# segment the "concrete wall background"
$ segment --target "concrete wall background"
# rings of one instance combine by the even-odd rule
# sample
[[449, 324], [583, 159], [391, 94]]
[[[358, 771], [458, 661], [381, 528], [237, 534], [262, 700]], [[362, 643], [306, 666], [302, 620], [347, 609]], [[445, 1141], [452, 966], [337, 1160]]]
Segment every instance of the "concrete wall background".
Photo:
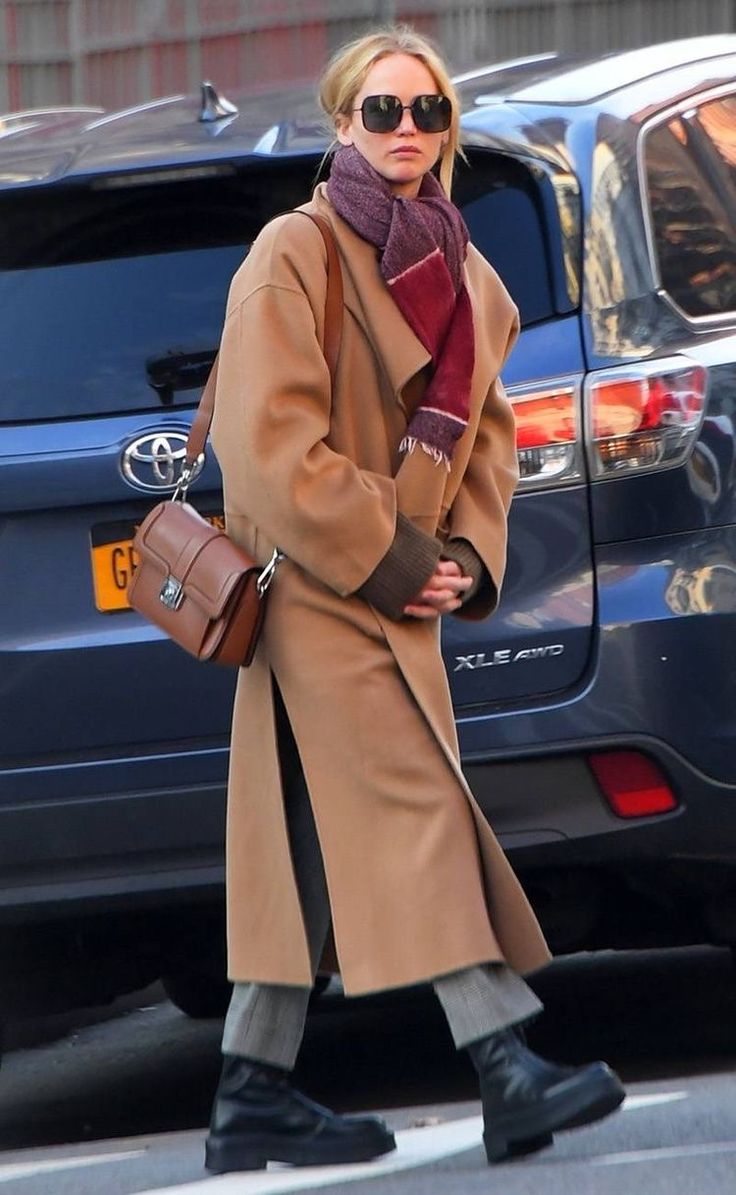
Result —
[[45, 106], [90, 103], [116, 109], [162, 95], [195, 90], [201, 78], [212, 78], [219, 88], [263, 89], [282, 79], [313, 80], [335, 46], [371, 27], [390, 20], [404, 20], [436, 38], [456, 70], [551, 49], [595, 54], [672, 38], [736, 30], [736, 0], [415, 0], [406, 4], [398, 0], [0, 0], [0, 112]]

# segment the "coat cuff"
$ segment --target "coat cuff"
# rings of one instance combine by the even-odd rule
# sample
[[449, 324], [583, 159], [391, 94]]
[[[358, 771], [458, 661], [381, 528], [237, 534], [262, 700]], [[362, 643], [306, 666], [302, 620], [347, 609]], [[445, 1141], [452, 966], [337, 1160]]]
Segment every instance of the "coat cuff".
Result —
[[419, 529], [407, 518], [399, 512], [393, 542], [385, 555], [368, 578], [357, 591], [357, 595], [373, 606], [381, 613], [395, 621], [403, 617], [404, 609], [420, 592], [435, 570], [442, 548], [439, 541]]
[[443, 546], [441, 553], [443, 558], [455, 561], [460, 567], [465, 575], [472, 577], [473, 583], [463, 595], [461, 608], [455, 613], [461, 615], [466, 612], [466, 606], [470, 608], [472, 618], [474, 601], [478, 600], [478, 614], [481, 618], [480, 608], [494, 608], [497, 599], [496, 587], [480, 556], [470, 542], [463, 538], [449, 538]]

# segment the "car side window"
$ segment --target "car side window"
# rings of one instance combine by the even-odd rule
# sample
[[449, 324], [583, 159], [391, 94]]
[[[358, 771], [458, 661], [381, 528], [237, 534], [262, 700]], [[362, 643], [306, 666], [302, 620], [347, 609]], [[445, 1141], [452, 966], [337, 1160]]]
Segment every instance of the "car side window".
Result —
[[525, 167], [510, 157], [480, 154], [470, 156], [470, 166], [459, 169], [453, 197], [462, 211], [473, 244], [497, 271], [519, 309], [522, 327], [555, 317], [556, 311], [549, 260], [548, 230], [531, 175]]
[[494, 267], [504, 282], [519, 310], [522, 327], [554, 316], [555, 310], [543, 231], [538, 213], [530, 196], [521, 190], [506, 187], [492, 190], [463, 206], [462, 210], [473, 244]]
[[646, 137], [644, 150], [647, 188], [657, 258], [663, 287], [686, 314], [695, 317], [720, 315], [736, 310], [736, 210], [734, 206], [736, 111], [732, 98], [725, 108], [722, 101], [702, 105], [696, 117], [675, 117], [651, 130]]

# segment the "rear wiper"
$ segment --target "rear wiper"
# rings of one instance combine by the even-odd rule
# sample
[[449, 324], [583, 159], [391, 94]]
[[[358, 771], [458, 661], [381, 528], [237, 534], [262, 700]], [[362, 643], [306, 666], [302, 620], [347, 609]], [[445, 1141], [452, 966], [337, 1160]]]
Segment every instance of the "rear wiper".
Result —
[[156, 390], [162, 405], [172, 405], [175, 391], [199, 388], [204, 385], [216, 355], [216, 349], [186, 353], [173, 353], [148, 359], [145, 364], [149, 384]]

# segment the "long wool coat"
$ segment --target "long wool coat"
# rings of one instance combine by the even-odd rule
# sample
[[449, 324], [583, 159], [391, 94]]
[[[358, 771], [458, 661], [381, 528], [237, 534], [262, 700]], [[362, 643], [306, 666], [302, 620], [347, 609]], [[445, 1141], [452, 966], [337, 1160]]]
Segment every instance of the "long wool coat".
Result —
[[[321, 212], [332, 224], [341, 260], [345, 297], [341, 351], [334, 394], [322, 352], [327, 260], [319, 231], [301, 215], [290, 213], [267, 225], [232, 282], [221, 349], [213, 431], [213, 446], [222, 468], [228, 533], [264, 563], [276, 544], [286, 553], [271, 590], [265, 630], [254, 664], [239, 675], [233, 719], [228, 807], [227, 868], [229, 974], [232, 980], [309, 986], [312, 974], [285, 822], [275, 734], [271, 673], [281, 689], [307, 780], [328, 882], [337, 960], [348, 995], [420, 982], [483, 961], [506, 961], [520, 973], [536, 969], [550, 958], [532, 910], [462, 774], [449, 691], [439, 647], [439, 621], [390, 620], [355, 594], [392, 546], [398, 510], [429, 535], [462, 537], [472, 544], [499, 588], [505, 566], [506, 514], [517, 478], [512, 415], [497, 377], [516, 333], [516, 311], [497, 276], [474, 249], [470, 248], [465, 275], [474, 311], [476, 354], [468, 427], [457, 445], [450, 472], [419, 449], [402, 459], [397, 451], [411, 409], [426, 382], [429, 355], [403, 319], [379, 272], [377, 252], [339, 218], [319, 186], [307, 210]], [[464, 607], [465, 617], [484, 617], [494, 600]]]

